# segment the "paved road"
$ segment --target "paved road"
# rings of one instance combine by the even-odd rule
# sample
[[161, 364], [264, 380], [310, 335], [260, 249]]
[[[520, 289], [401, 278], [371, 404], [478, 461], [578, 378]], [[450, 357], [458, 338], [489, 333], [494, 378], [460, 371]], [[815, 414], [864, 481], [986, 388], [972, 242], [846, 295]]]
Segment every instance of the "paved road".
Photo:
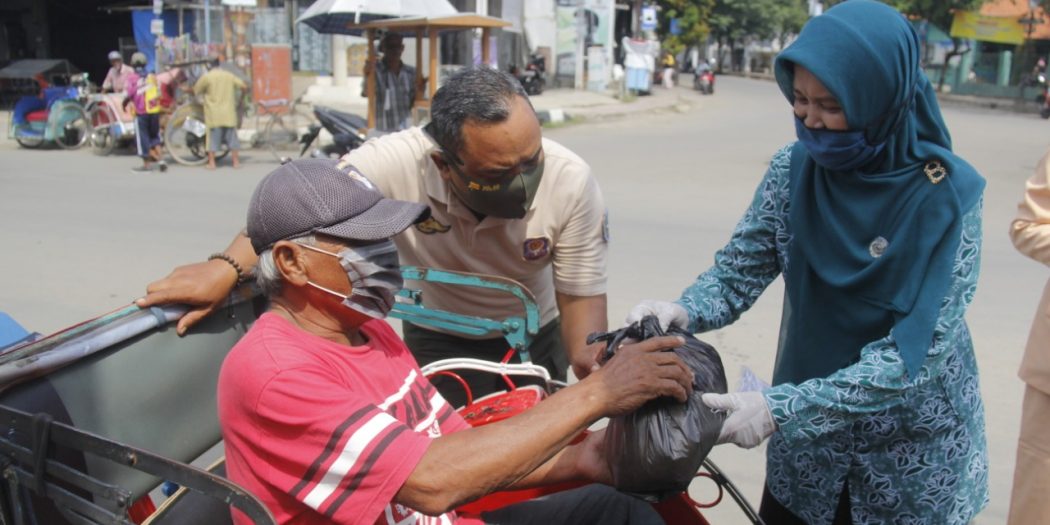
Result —
[[[246, 203], [256, 182], [273, 166], [265, 154], [248, 155], [243, 169], [210, 171], [175, 166], [166, 174], [133, 175], [129, 170], [138, 160], [129, 156], [96, 157], [86, 152], [24, 151], [7, 141], [0, 141], [0, 223], [5, 226], [0, 282], [0, 308], [36, 331], [49, 332], [124, 304], [141, 294], [146, 283], [181, 263], [198, 260], [222, 248], [243, 224]], [[683, 89], [679, 95], [693, 106], [689, 111], [650, 114], [613, 122], [567, 126], [546, 132], [584, 156], [594, 167], [611, 211], [612, 233], [610, 320], [615, 325], [638, 299], [675, 297], [698, 272], [706, 268], [742, 213], [773, 152], [793, 138], [790, 110], [772, 83], [721, 76], [717, 94], [705, 98]], [[957, 150], [987, 177], [983, 270], [979, 293], [968, 315], [978, 351], [990, 436], [992, 504], [976, 521], [981, 524], [1003, 523], [1008, 503], [1022, 387], [1015, 374], [1046, 269], [1014, 252], [1005, 233], [1025, 180], [1044, 150], [1049, 123], [1034, 116], [961, 108], [945, 108]], [[771, 374], [783, 288], [778, 280], [755, 306], [730, 328], [703, 336], [721, 350], [733, 385], [743, 364], [768, 378]], [[744, 451], [721, 446], [712, 456], [757, 504], [763, 473], [762, 451]], [[741, 523], [728, 501], [707, 512], [715, 523]], [[694, 489], [699, 498], [711, 493], [700, 480]]]

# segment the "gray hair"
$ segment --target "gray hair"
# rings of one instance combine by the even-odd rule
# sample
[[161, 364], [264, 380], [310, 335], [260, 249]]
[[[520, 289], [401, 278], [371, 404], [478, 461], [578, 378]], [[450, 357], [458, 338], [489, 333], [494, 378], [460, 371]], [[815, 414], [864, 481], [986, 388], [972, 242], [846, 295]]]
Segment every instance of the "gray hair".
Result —
[[483, 65], [467, 67], [452, 75], [434, 95], [431, 105], [431, 121], [426, 130], [447, 153], [457, 155], [463, 145], [462, 126], [468, 119], [484, 123], [503, 123], [509, 116], [511, 104], [515, 96], [521, 96], [528, 102], [528, 97], [519, 81], [507, 73]]
[[[256, 269], [255, 276], [256, 282], [266, 296], [270, 298], [277, 296], [280, 292], [283, 284], [283, 280], [274, 260], [271, 247], [262, 252], [259, 257]], [[317, 246], [316, 235], [311, 234], [309, 235], [288, 239], [289, 241], [310, 246]]]

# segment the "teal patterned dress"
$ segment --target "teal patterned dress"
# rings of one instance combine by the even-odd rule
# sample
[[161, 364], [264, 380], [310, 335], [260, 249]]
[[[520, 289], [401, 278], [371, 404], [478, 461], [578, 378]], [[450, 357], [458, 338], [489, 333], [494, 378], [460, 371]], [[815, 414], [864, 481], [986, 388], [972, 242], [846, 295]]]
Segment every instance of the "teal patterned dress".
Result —
[[[954, 260], [952, 284], [943, 300], [932, 346], [918, 375], [910, 380], [890, 334], [864, 346], [858, 362], [823, 378], [775, 385], [764, 394], [778, 428], [768, 444], [766, 485], [773, 497], [799, 517], [812, 525], [831, 524], [844, 481], [848, 481], [854, 524], [965, 524], [988, 503], [987, 479], [988, 471], [984, 417], [972, 340], [963, 316], [976, 291], [981, 241], [981, 202], [963, 215], [962, 238]], [[792, 230], [789, 220], [789, 174], [791, 146], [777, 152], [749, 207], [726, 246], [715, 255], [715, 265], [699, 276], [678, 301], [689, 313], [694, 333], [717, 329], [734, 322], [787, 267]]]

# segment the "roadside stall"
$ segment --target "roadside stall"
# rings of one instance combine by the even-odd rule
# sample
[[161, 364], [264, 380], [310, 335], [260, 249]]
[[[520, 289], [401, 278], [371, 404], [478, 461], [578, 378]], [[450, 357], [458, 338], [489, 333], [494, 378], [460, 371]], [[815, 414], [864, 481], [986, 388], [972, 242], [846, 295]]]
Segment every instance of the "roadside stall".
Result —
[[[497, 18], [468, 13], [428, 17], [412, 17], [378, 20], [361, 24], [351, 24], [347, 27], [352, 30], [363, 30], [367, 36], [368, 46], [368, 61], [373, 64], [376, 59], [375, 39], [379, 31], [392, 32], [415, 38], [416, 46], [416, 96], [412, 110], [413, 120], [418, 123], [428, 118], [431, 100], [438, 87], [439, 46], [438, 36], [441, 32], [481, 29], [481, 63], [489, 63], [491, 55], [490, 34], [492, 29], [510, 26], [511, 23]], [[368, 129], [374, 128], [376, 123], [375, 86], [375, 72], [372, 68], [366, 80], [366, 93], [368, 100]], [[428, 40], [427, 75], [424, 79], [423, 40]]]

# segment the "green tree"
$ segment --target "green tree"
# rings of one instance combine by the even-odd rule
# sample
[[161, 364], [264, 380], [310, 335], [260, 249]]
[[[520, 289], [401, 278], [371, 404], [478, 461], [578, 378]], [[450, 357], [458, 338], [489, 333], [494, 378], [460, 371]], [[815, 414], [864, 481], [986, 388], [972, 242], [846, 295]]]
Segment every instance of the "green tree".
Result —
[[807, 18], [805, 0], [715, 0], [708, 24], [711, 29], [711, 35], [719, 45], [719, 63], [720, 68], [726, 52], [732, 53], [749, 38], [762, 40], [776, 38], [783, 42], [789, 35], [797, 33]]
[[[708, 39], [709, 29], [707, 22], [714, 0], [660, 0], [656, 3], [660, 6], [658, 18], [659, 22], [659, 32], [662, 36], [662, 44], [665, 49], [676, 55], [682, 51], [692, 46], [700, 46]], [[679, 35], [670, 34], [670, 25], [673, 18], [678, 21]]]

